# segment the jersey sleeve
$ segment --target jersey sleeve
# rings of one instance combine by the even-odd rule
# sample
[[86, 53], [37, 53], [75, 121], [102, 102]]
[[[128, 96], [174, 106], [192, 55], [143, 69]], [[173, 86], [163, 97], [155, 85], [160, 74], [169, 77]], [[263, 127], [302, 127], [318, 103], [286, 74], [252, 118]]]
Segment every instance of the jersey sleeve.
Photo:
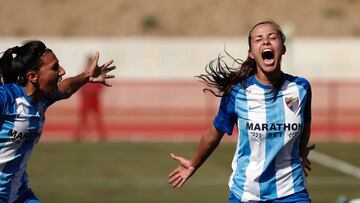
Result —
[[312, 96], [311, 85], [308, 83], [306, 99], [304, 111], [304, 123], [310, 122], [311, 120], [311, 106]]
[[213, 122], [214, 127], [218, 130], [224, 132], [229, 135], [232, 135], [234, 124], [235, 126], [236, 120], [235, 107], [235, 103], [231, 96], [223, 96], [221, 100], [219, 108], [218, 113]]
[[48, 98], [45, 102], [47, 107], [51, 105], [55, 102], [59, 100], [61, 100], [62, 93], [61, 92], [58, 88], [57, 90], [54, 97], [52, 98]]
[[1, 87], [0, 88], [0, 113], [3, 114], [5, 107], [7, 95], [5, 90]]

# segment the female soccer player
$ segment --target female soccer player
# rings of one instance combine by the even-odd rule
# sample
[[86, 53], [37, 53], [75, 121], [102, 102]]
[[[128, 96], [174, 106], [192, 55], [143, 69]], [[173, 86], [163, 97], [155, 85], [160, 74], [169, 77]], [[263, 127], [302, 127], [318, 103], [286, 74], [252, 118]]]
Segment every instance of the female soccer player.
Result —
[[16, 46], [5, 51], [0, 59], [0, 68], [1, 78], [3, 83], [0, 87], [0, 131], [0, 202], [33, 203], [39, 202], [28, 185], [28, 177], [26, 171], [26, 166], [34, 146], [38, 141], [41, 135], [45, 120], [45, 111], [50, 105], [59, 100], [68, 98], [77, 91], [80, 87], [89, 82], [96, 83], [102, 83], [107, 86], [111, 86], [106, 80], [115, 76], [106, 74], [116, 68], [110, 64], [114, 61], [110, 60], [102, 66], [98, 66], [99, 53], [98, 52], [92, 62], [84, 72], [76, 76], [61, 80], [65, 72], [54, 53], [46, 47], [44, 43], [40, 41], [28, 41], [20, 47]]
[[279, 25], [272, 21], [266, 21], [256, 24], [250, 31], [248, 38], [249, 50], [247, 59], [242, 63], [234, 58], [235, 62], [241, 65], [238, 69], [228, 67], [221, 57], [209, 63], [206, 69], [207, 74], [197, 76], [211, 88], [205, 88], [216, 96], [222, 97], [218, 113], [210, 127], [201, 138], [198, 150], [191, 160], [171, 154], [171, 157], [179, 162], [179, 166], [169, 174], [169, 183], [174, 187], [181, 187], [205, 161], [217, 146], [225, 133], [232, 135], [234, 125], [237, 125], [239, 134], [238, 141], [232, 164], [233, 172], [229, 181], [230, 194], [229, 203], [252, 202], [286, 202], [309, 203], [310, 201], [306, 186], [304, 167], [310, 170], [310, 164], [307, 159], [308, 152], [314, 147], [306, 147], [309, 141], [311, 117], [311, 88], [309, 82], [303, 78], [290, 75], [281, 71], [281, 60], [286, 51], [285, 42], [285, 37]]

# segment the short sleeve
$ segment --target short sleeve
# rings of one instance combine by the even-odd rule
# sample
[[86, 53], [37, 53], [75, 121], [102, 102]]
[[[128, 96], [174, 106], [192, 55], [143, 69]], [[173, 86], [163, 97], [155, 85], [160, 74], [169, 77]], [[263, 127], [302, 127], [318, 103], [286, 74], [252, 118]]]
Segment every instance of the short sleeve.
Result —
[[310, 122], [311, 120], [311, 107], [312, 93], [310, 84], [309, 83], [306, 94], [306, 99], [304, 111], [304, 123]]
[[0, 113], [3, 114], [4, 112], [5, 107], [7, 98], [7, 96], [6, 92], [2, 86], [0, 86]]
[[233, 129], [237, 118], [235, 112], [235, 103], [231, 96], [223, 96], [221, 100], [219, 108], [218, 113], [213, 122], [214, 126], [216, 129], [224, 132], [229, 135], [232, 135]]
[[62, 96], [62, 94], [60, 90], [58, 89], [56, 92], [54, 97], [52, 98], [45, 99], [47, 100], [45, 102], [47, 107], [54, 103], [55, 102], [59, 100], [61, 100]]

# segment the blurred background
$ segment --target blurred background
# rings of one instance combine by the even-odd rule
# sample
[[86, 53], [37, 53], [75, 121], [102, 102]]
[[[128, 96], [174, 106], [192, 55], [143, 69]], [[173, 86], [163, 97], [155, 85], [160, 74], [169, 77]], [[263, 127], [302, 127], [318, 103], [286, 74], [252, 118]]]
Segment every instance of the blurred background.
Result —
[[170, 158], [169, 153], [173, 152], [189, 157], [195, 152], [199, 138], [210, 124], [217, 111], [219, 99], [202, 92], [203, 86], [194, 76], [203, 73], [208, 62], [226, 51], [237, 58], [246, 59], [248, 50], [247, 35], [254, 24], [265, 19], [272, 19], [281, 25], [287, 37], [287, 52], [283, 58], [282, 67], [285, 72], [307, 78], [311, 82], [313, 91], [313, 118], [311, 143], [317, 143], [317, 150], [312, 155], [313, 169], [308, 180], [309, 188], [313, 202], [343, 202], [360, 197], [360, 160], [357, 155], [360, 151], [360, 63], [358, 56], [360, 45], [360, 0], [307, 0], [303, 1], [275, 0], [181, 0], [109, 0], [105, 1], [89, 0], [16, 0], [12, 1], [0, 0], [0, 47], [3, 51], [24, 41], [34, 39], [42, 40], [55, 53], [68, 76], [73, 76], [81, 72], [86, 66], [88, 56], [100, 51], [100, 64], [114, 58], [116, 78], [111, 81], [113, 88], [103, 88], [90, 85], [68, 100], [60, 102], [49, 108], [41, 143], [35, 150], [29, 165], [30, 180], [35, 192], [43, 202], [208, 202], [227, 202], [227, 182], [231, 172], [230, 164], [235, 148], [236, 136], [225, 137], [223, 142], [210, 158], [185, 187], [180, 190], [173, 190], [167, 184], [167, 173], [177, 165]]

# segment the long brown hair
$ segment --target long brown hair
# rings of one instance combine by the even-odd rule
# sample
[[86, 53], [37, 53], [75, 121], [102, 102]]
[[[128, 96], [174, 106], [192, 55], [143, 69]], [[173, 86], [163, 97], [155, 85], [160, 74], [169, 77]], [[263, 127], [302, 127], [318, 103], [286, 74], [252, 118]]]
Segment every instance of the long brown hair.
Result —
[[[205, 83], [208, 87], [203, 89], [204, 92], [208, 91], [217, 97], [229, 95], [232, 89], [235, 85], [240, 84], [244, 89], [244, 80], [250, 76], [254, 75], [256, 73], [257, 69], [256, 61], [248, 56], [246, 60], [237, 59], [232, 56], [225, 50], [225, 54], [233, 60], [233, 64], [230, 66], [226, 63], [223, 56], [219, 56], [213, 60], [212, 59], [205, 68], [206, 74], [203, 74], [196, 76], [201, 82]], [[251, 43], [251, 34], [255, 27], [264, 24], [270, 24], [274, 26], [278, 31], [283, 45], [284, 46], [286, 38], [284, 34], [279, 25], [275, 22], [271, 20], [267, 20], [256, 24], [250, 31], [248, 37], [248, 45], [250, 51]], [[276, 92], [278, 87], [274, 87]]]

